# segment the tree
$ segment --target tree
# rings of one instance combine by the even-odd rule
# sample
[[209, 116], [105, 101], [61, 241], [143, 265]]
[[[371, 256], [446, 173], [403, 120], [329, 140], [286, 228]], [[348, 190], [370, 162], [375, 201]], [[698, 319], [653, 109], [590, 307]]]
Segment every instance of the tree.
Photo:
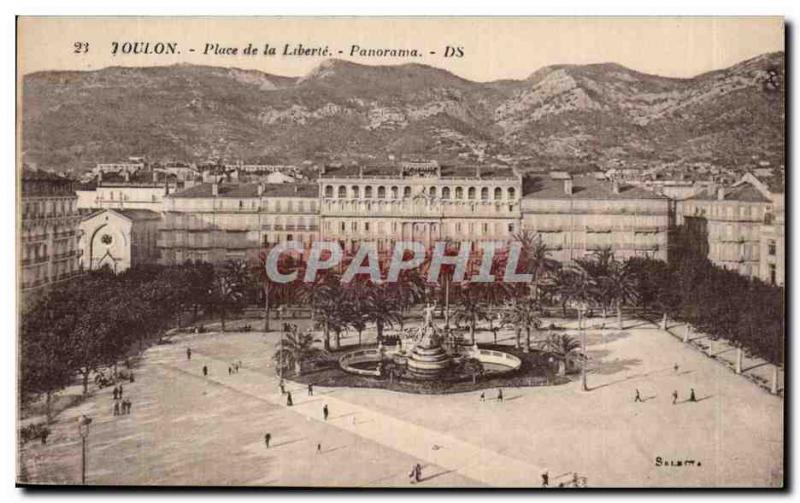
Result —
[[574, 338], [566, 334], [551, 334], [547, 339], [545, 343], [547, 350], [558, 356], [564, 363], [564, 368], [559, 364], [559, 374], [563, 374], [569, 361], [576, 356], [577, 350], [581, 347], [581, 343]]
[[520, 334], [523, 329], [526, 333], [526, 343], [524, 348], [524, 352], [530, 352], [531, 344], [531, 332], [540, 328], [541, 324], [541, 320], [538, 315], [539, 311], [539, 304], [531, 297], [525, 294], [525, 296], [513, 298], [507, 302], [504, 312], [503, 323], [514, 327], [516, 336], [516, 347], [520, 348]]
[[73, 317], [59, 309], [60, 303], [52, 300], [47, 296], [21, 317], [20, 342], [20, 394], [23, 404], [43, 394], [45, 395], [46, 418], [49, 423], [52, 418], [52, 395], [68, 385], [73, 373], [71, 349], [69, 342], [69, 332], [72, 328]]
[[531, 286], [531, 296], [538, 301], [540, 300], [540, 287], [542, 282], [546, 280], [559, 269], [559, 263], [549, 257], [549, 251], [547, 247], [543, 242], [541, 235], [526, 230], [519, 233], [514, 234], [513, 237], [520, 245], [521, 250], [519, 264], [521, 264], [522, 272], [532, 275]]
[[484, 308], [479, 288], [474, 284], [466, 283], [461, 285], [458, 298], [459, 302], [459, 306], [455, 314], [455, 319], [457, 323], [463, 321], [467, 323], [469, 330], [471, 344], [474, 345], [476, 341], [476, 328], [478, 320], [487, 319], [488, 315]]
[[482, 363], [478, 359], [474, 358], [468, 358], [463, 364], [463, 371], [472, 377], [472, 384], [476, 384], [478, 379], [484, 374], [484, 367]]
[[240, 309], [243, 305], [245, 287], [247, 279], [247, 275], [246, 264], [241, 261], [235, 261], [231, 260], [226, 262], [222, 270], [218, 272], [214, 278], [211, 292], [214, 306], [219, 310], [221, 323], [221, 331], [225, 331], [226, 314], [230, 311], [234, 311]]
[[390, 285], [384, 283], [377, 285], [373, 285], [369, 290], [366, 305], [368, 315], [370, 320], [376, 324], [376, 330], [379, 340], [383, 335], [383, 331], [386, 326], [391, 327], [402, 322], [402, 316], [400, 313], [400, 306], [396, 296], [392, 293]]
[[598, 279], [602, 286], [602, 292], [608, 300], [609, 304], [615, 308], [617, 316], [619, 329], [623, 329], [622, 312], [622, 306], [625, 305], [635, 303], [638, 297], [636, 279], [631, 270], [626, 264], [614, 261], [610, 265], [606, 276]]
[[301, 375], [303, 371], [303, 365], [310, 360], [327, 356], [327, 352], [313, 346], [314, 342], [316, 342], [310, 333], [302, 333], [295, 329], [281, 335], [283, 339], [281, 346], [273, 356], [273, 360], [280, 366], [293, 368], [296, 375]]

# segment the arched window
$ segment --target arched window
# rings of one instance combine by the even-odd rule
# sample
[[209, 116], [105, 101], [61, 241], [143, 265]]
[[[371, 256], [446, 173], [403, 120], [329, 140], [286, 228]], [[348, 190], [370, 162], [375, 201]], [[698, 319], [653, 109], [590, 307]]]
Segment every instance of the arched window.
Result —
[[355, 198], [359, 198], [360, 196], [360, 187], [355, 185], [351, 187], [352, 197]]
[[429, 196], [433, 198], [435, 198], [437, 195], [437, 190], [435, 186], [433, 186], [429, 188]]
[[372, 186], [366, 186], [364, 192], [364, 197], [369, 199], [373, 197], [373, 193]]
[[399, 197], [399, 193], [398, 188], [397, 186], [393, 186], [392, 188], [391, 186], [391, 198], [394, 199], [398, 199]]
[[487, 187], [485, 187], [481, 189], [481, 200], [488, 200], [489, 198], [489, 191]]
[[450, 188], [448, 187], [443, 187], [442, 189], [442, 193], [441, 198], [444, 199], [450, 199]]
[[403, 196], [404, 198], [408, 198], [411, 197], [411, 189], [409, 186], [405, 186], [403, 190]]
[[474, 200], [476, 197], [476, 191], [475, 187], [470, 187], [468, 190], [468, 199], [470, 200]]
[[463, 188], [461, 187], [456, 187], [455, 192], [455, 199], [463, 199]]
[[346, 187], [344, 186], [339, 186], [338, 189], [338, 198], [346, 198], [347, 196], [346, 191]]
[[515, 198], [515, 189], [512, 187], [511, 186], [508, 190], [508, 199], [510, 200], [514, 200]]
[[500, 200], [502, 197], [502, 189], [498, 187], [494, 189], [494, 199], [496, 200]]
[[327, 185], [325, 188], [325, 197], [328, 198], [332, 198], [333, 196], [333, 188], [331, 185]]
[[379, 186], [377, 192], [377, 197], [380, 199], [385, 199], [386, 197], [386, 190], [384, 186]]

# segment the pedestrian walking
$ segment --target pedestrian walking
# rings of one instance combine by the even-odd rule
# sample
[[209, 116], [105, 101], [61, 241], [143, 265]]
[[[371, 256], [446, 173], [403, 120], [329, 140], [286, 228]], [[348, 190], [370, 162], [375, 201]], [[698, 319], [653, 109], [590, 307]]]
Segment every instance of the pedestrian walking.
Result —
[[134, 383], [135, 381], [133, 372], [131, 372], [129, 377], [129, 381], [130, 383]]
[[286, 392], [284, 382], [284, 381], [282, 378], [279, 383], [279, 387], [282, 395], [287, 393]]
[[127, 400], [127, 404], [126, 406], [128, 415], [131, 414], [132, 406], [132, 402], [129, 400]]
[[191, 348], [187, 347], [186, 352], [187, 360], [191, 360], [192, 353]]
[[421, 480], [422, 468], [421, 464], [417, 463], [414, 469], [415, 480], [418, 484]]
[[228, 366], [228, 374], [230, 375], [232, 374], [232, 370], [231, 366]]
[[316, 451], [318, 455], [319, 454], [321, 453], [321, 443], [317, 443], [317, 447]]
[[676, 404], [678, 398], [678, 394], [677, 390], [674, 390], [672, 393], [672, 403], [673, 405]]
[[329, 413], [328, 407], [326, 403], [323, 407], [323, 416], [325, 421], [327, 421]]
[[503, 402], [503, 392], [501, 387], [500, 389], [498, 389], [497, 399], [499, 402]]
[[41, 444], [46, 446], [47, 439], [50, 433], [50, 429], [46, 427], [41, 429], [40, 436]]
[[287, 406], [292, 406], [293, 404], [292, 396], [291, 392], [287, 392]]
[[208, 375], [208, 367], [204, 365], [202, 369], [203, 375], [204, 377]]
[[674, 367], [674, 372], [677, 373], [678, 373], [679, 369], [679, 365], [676, 363], [675, 362], [673, 369]]
[[546, 471], [541, 474], [542, 486], [543, 487], [548, 487], [549, 485], [549, 473]]
[[117, 401], [114, 402], [113, 411], [113, 416], [117, 416], [120, 415], [120, 403]]
[[480, 394], [480, 400], [481, 402], [485, 402], [485, 392], [482, 391]]
[[271, 435], [270, 433], [266, 433], [264, 437], [265, 444], [266, 448], [269, 448], [271, 439]]
[[308, 396], [313, 396], [313, 384], [311, 383], [309, 383], [307, 388], [308, 390]]
[[118, 397], [121, 398], [123, 397], [123, 387], [121, 383], [118, 388]]
[[690, 388], [690, 394], [689, 401], [694, 402], [696, 402], [695, 390], [692, 388]]
[[118, 389], [116, 386], [113, 388], [112, 395], [114, 400], [117, 400], [119, 396]]
[[643, 402], [642, 398], [641, 400], [640, 392], [637, 387], [637, 389], [635, 391], [635, 395], [634, 402]]

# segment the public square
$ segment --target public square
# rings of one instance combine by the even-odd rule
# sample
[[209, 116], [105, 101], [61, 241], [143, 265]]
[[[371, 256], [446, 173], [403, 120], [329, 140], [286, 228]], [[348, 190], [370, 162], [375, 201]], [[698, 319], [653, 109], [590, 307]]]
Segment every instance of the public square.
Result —
[[[133, 402], [131, 415], [112, 416], [111, 388], [96, 391], [87, 401], [63, 411], [57, 418], [46, 446], [31, 441], [23, 451], [23, 460], [30, 483], [80, 483], [80, 442], [76, 418], [85, 413], [93, 418], [88, 441], [87, 484], [402, 487], [541, 487], [541, 473], [548, 473], [551, 488], [570, 481], [576, 472], [591, 487], [776, 487], [783, 481], [783, 402], [647, 321], [626, 320], [627, 329], [588, 330], [588, 349], [590, 359], [589, 392], [581, 391], [579, 378], [566, 385], [504, 389], [504, 402], [496, 401], [496, 390], [487, 390], [485, 403], [479, 400], [479, 392], [440, 395], [406, 394], [377, 389], [317, 388], [309, 397], [305, 385], [285, 381], [295, 405], [287, 407], [272, 360], [280, 333], [242, 332], [183, 335], [147, 350], [135, 369], [136, 383], [124, 384], [124, 394]], [[416, 462], [423, 466], [421, 483], [411, 485], [408, 473]], [[513, 333], [500, 331], [500, 342], [513, 345]], [[241, 360], [240, 372], [229, 374], [228, 365]], [[490, 342], [491, 332], [479, 332], [479, 341]], [[696, 391], [697, 402], [687, 401], [691, 387]], [[355, 334], [343, 339], [343, 345], [355, 344]], [[331, 415], [324, 421], [321, 408], [327, 404]], [[264, 434], [271, 433], [271, 447], [264, 446]], [[643, 402], [633, 402], [638, 388]], [[678, 391], [677, 404], [672, 403], [672, 391]], [[202, 366], [209, 368], [209, 376], [203, 377]]]

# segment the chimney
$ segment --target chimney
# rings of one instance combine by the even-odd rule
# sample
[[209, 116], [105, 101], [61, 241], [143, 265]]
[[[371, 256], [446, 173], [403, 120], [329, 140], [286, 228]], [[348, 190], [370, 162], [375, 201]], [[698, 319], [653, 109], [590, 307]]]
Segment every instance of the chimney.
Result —
[[263, 195], [264, 191], [264, 185], [263, 183], [259, 183], [257, 187], [257, 193], [260, 198]]
[[217, 196], [219, 195], [219, 185], [216, 181], [212, 183], [212, 196], [216, 197]]
[[725, 191], [723, 187], [718, 187], [717, 190], [717, 199], [721, 201], [722, 200], [724, 200], [725, 195]]
[[568, 178], [564, 179], [564, 193], [567, 195], [572, 195], [573, 193], [573, 181], [571, 178]]

